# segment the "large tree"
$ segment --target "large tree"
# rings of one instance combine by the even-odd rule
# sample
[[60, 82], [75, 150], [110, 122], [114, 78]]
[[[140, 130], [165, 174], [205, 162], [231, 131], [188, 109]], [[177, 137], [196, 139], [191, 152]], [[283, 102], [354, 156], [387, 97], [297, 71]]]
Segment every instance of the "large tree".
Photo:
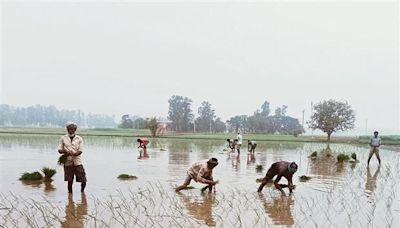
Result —
[[212, 132], [212, 128], [214, 121], [215, 117], [215, 111], [212, 107], [210, 103], [204, 100], [198, 110], [198, 114], [199, 116], [195, 121], [196, 126], [196, 130], [200, 132]]
[[307, 122], [311, 129], [318, 129], [322, 131], [328, 135], [328, 141], [330, 141], [331, 134], [334, 132], [341, 131], [354, 128], [355, 114], [353, 110], [350, 105], [346, 102], [331, 100], [323, 101], [317, 104], [313, 108], [314, 112], [311, 117], [311, 120]]
[[192, 100], [186, 97], [178, 96], [179, 95], [174, 95], [168, 100], [169, 104], [169, 106], [168, 119], [171, 120], [175, 131], [182, 132], [189, 131], [191, 128], [191, 123], [193, 120], [194, 116], [191, 109]]

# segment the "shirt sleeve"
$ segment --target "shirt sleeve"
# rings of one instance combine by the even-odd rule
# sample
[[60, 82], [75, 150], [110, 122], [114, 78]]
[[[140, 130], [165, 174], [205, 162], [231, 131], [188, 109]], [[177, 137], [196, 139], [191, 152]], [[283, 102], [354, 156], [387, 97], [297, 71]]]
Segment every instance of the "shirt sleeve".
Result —
[[204, 176], [205, 170], [204, 168], [201, 168], [198, 173], [197, 177], [197, 181], [201, 183], [205, 183], [206, 185], [206, 179], [202, 176]]
[[59, 140], [58, 150], [62, 150], [63, 148], [63, 140], [62, 136]]

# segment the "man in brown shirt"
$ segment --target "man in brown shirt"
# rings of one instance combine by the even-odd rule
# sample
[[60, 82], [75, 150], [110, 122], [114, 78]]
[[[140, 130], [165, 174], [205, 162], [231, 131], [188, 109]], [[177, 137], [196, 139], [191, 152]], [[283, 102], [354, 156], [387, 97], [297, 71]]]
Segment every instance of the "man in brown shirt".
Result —
[[72, 194], [72, 186], [75, 175], [76, 177], [76, 181], [81, 183], [81, 192], [84, 192], [86, 185], [87, 180], [86, 175], [81, 159], [82, 150], [83, 146], [83, 139], [79, 136], [75, 134], [77, 128], [76, 124], [72, 122], [68, 122], [66, 126], [68, 133], [60, 138], [58, 152], [67, 156], [67, 159], [64, 165], [64, 180], [68, 182], [68, 192]]
[[201, 190], [203, 191], [207, 189], [208, 187], [211, 192], [213, 186], [218, 183], [218, 181], [214, 181], [212, 175], [212, 171], [218, 164], [218, 160], [215, 158], [210, 158], [212, 159], [200, 161], [193, 164], [187, 171], [188, 176], [187, 177], [183, 185], [180, 186], [176, 188], [177, 193], [178, 192], [183, 189], [187, 187], [190, 183], [192, 179], [196, 182], [207, 184], [208, 185]]

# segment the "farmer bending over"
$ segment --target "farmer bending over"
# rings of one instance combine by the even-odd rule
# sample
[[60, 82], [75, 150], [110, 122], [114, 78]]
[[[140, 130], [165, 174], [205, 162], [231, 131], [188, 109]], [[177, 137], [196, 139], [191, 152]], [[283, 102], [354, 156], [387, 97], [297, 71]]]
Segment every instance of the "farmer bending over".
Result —
[[187, 187], [190, 183], [192, 179], [196, 182], [207, 184], [208, 185], [201, 189], [204, 191], [208, 188], [211, 193], [213, 186], [217, 184], [219, 182], [213, 180], [212, 173], [213, 168], [215, 168], [218, 164], [218, 160], [215, 158], [211, 158], [207, 161], [208, 160], [200, 161], [195, 163], [187, 170], [187, 174], [188, 174], [184, 184], [176, 188], [177, 193], [178, 192], [183, 189]]
[[252, 140], [248, 140], [248, 152], [252, 153], [254, 155], [255, 150], [257, 145], [256, 141]]
[[143, 157], [145, 158], [148, 157], [147, 150], [147, 145], [149, 142], [150, 141], [146, 138], [138, 138], [137, 141], [139, 145], [138, 144], [139, 155], [138, 159], [139, 157], [139, 159]]
[[[284, 193], [282, 189], [283, 188], [288, 187], [291, 194], [294, 187], [292, 180], [293, 174], [297, 171], [298, 167], [296, 163], [294, 162], [280, 161], [272, 164], [262, 181], [262, 182], [258, 189], [258, 192], [261, 192], [264, 186], [275, 176], [277, 176], [274, 182], [275, 187], [283, 193]], [[288, 185], [278, 184], [280, 180], [283, 176], [284, 177], [288, 180]]]

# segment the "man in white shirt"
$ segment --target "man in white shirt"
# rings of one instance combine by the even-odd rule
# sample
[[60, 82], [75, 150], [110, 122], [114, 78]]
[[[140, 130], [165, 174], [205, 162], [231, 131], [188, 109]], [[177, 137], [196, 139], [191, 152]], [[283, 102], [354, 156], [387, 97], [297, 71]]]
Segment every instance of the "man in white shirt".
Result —
[[81, 159], [82, 150], [83, 146], [83, 139], [79, 136], [75, 134], [77, 128], [76, 124], [72, 122], [68, 122], [66, 126], [68, 133], [60, 138], [58, 152], [67, 156], [67, 159], [64, 165], [64, 180], [68, 182], [68, 193], [72, 193], [72, 188], [74, 177], [76, 175], [76, 181], [81, 183], [81, 192], [84, 192], [86, 185], [87, 180], [86, 175]]
[[370, 140], [370, 144], [369, 142], [370, 147], [370, 151], [368, 161], [368, 167], [370, 162], [370, 161], [373, 155], [374, 154], [375, 154], [378, 160], [380, 166], [381, 162], [379, 154], [379, 148], [381, 144], [381, 138], [377, 136], [379, 135], [378, 131], [374, 131], [374, 135]]
[[236, 146], [239, 156], [240, 154], [240, 150], [242, 143], [242, 136], [240, 132], [240, 130], [237, 135], [237, 142]]
[[213, 180], [212, 171], [218, 164], [218, 160], [215, 158], [210, 158], [209, 160], [205, 160], [194, 163], [187, 171], [187, 177], [183, 185], [180, 186], [176, 188], [177, 193], [178, 192], [183, 189], [187, 187], [190, 183], [192, 179], [196, 182], [207, 184], [207, 186], [203, 188], [202, 187], [202, 191], [206, 190], [208, 187], [211, 193], [211, 191], [213, 186], [219, 182]]

